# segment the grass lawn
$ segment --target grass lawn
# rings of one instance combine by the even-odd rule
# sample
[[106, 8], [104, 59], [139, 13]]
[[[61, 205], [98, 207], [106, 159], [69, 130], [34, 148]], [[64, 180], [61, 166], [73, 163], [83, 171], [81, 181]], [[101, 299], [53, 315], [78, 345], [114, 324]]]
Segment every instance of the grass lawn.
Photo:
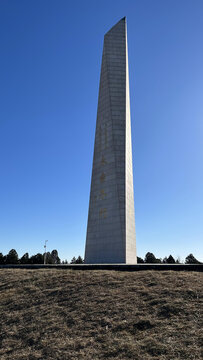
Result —
[[55, 269], [28, 270], [17, 269], [0, 269], [0, 356], [1, 360], [90, 359], [108, 359], [161, 360], [192, 359], [197, 360], [203, 358], [203, 274], [198, 272], [146, 271], [134, 272], [59, 270]]

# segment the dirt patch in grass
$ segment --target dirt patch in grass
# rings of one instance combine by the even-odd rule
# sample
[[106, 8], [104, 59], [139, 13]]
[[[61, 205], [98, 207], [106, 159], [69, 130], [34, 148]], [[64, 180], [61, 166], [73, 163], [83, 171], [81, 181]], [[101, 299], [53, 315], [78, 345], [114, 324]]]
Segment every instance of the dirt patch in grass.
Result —
[[149, 360], [202, 359], [203, 337], [202, 333], [203, 323], [203, 274], [195, 272], [178, 272], [169, 271], [165, 272], [151, 271], [133, 272], [95, 271], [83, 271], [48, 269], [36, 270], [11, 269], [0, 269], [0, 360], [91, 359], [122, 359]]

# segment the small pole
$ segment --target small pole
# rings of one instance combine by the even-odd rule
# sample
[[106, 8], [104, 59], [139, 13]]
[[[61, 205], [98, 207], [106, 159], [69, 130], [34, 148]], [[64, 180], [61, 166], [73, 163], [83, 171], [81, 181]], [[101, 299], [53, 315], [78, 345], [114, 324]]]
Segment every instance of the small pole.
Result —
[[45, 248], [44, 257], [44, 264], [46, 264], [46, 244], [48, 241], [49, 240], [45, 240], [44, 250]]

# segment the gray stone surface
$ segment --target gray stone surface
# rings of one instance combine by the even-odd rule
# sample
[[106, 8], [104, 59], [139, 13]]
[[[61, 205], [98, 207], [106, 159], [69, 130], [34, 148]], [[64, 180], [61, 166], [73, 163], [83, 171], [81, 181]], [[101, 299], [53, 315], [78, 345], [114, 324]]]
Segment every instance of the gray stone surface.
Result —
[[122, 18], [105, 36], [104, 41], [99, 92], [97, 118], [92, 175], [85, 254], [85, 263], [89, 264], [108, 263], [130, 263], [134, 264], [137, 262], [136, 253], [135, 219], [134, 212], [133, 176], [132, 165], [131, 129], [130, 110], [129, 87], [128, 62], [126, 19]]

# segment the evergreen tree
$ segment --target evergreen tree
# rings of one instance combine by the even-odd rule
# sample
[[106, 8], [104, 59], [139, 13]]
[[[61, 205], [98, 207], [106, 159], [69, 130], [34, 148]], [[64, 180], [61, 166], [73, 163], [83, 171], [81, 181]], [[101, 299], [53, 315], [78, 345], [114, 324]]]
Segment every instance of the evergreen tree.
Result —
[[139, 264], [140, 263], [144, 263], [144, 261], [141, 257], [137, 257], [137, 263]]
[[0, 253], [0, 263], [1, 265], [4, 264], [4, 257], [2, 253]]
[[70, 263], [73, 264], [77, 263], [76, 262], [76, 259], [77, 258], [73, 257]]
[[61, 263], [60, 259], [58, 255], [58, 251], [56, 250], [52, 250], [51, 254], [52, 260], [53, 258], [53, 263], [56, 264], [60, 264]]
[[168, 259], [167, 257], [167, 263], [172, 264], [172, 263], [175, 264], [175, 260], [172, 255], [169, 255]]
[[75, 262], [76, 264], [80, 264], [84, 263], [84, 261], [81, 256], [78, 256], [78, 257]]
[[29, 255], [30, 254], [26, 253], [20, 258], [20, 261], [19, 259], [20, 264], [29, 264]]
[[157, 263], [157, 260], [153, 253], [148, 252], [145, 256], [145, 258], [144, 262], [147, 263]]
[[50, 252], [47, 252], [46, 255], [46, 264], [54, 264], [54, 259], [52, 257]]
[[44, 262], [44, 258], [43, 254], [39, 253], [38, 253], [35, 255], [31, 256], [30, 261], [31, 264], [43, 264]]
[[185, 262], [187, 264], [201, 264], [194, 256], [193, 254], [190, 254], [186, 257]]
[[9, 264], [17, 264], [18, 262], [18, 255], [16, 250], [15, 249], [11, 249], [7, 255], [6, 258], [6, 263]]

